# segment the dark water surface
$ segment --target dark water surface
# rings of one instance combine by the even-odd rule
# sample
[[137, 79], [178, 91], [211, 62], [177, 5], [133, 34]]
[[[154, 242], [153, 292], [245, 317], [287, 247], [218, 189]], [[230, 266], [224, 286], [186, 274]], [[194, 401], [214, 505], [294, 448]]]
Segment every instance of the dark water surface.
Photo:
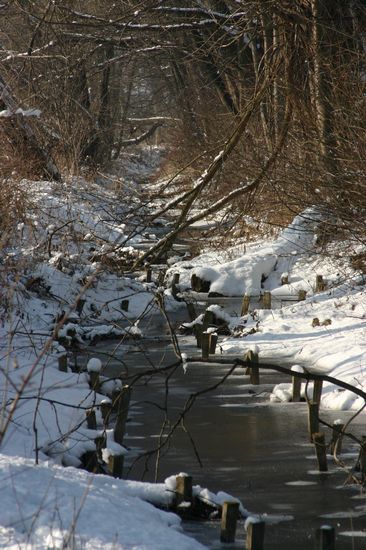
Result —
[[[255, 514], [268, 514], [269, 523], [266, 527], [265, 549], [314, 549], [314, 530], [325, 523], [337, 527], [337, 549], [366, 549], [366, 538], [342, 536], [341, 532], [366, 530], [366, 499], [355, 486], [343, 486], [347, 476], [329, 460], [330, 474], [318, 474], [315, 455], [307, 433], [307, 404], [273, 404], [269, 402], [269, 392], [275, 383], [287, 381], [278, 374], [268, 372], [261, 376], [261, 386], [255, 387], [249, 385], [243, 369], [239, 369], [215, 390], [199, 397], [185, 418], [185, 426], [190, 435], [181, 426], [177, 429], [166, 448], [162, 451], [158, 471], [158, 481], [162, 481], [168, 476], [183, 471], [193, 476], [194, 482], [215, 492], [225, 491], [240, 499], [246, 509]], [[167, 399], [169, 421], [174, 424], [189, 396], [220, 381], [228, 370], [227, 366], [196, 363], [189, 366], [186, 374], [180, 365], [167, 383], [166, 376], [158, 375], [140, 381], [134, 388], [125, 444], [132, 449], [127, 461], [129, 479], [155, 480], [155, 458], [135, 460], [142, 453], [157, 446], [165, 412], [159, 409]], [[121, 358], [131, 375], [149, 368], [172, 364], [176, 359], [168, 340], [165, 324], [153, 316], [142, 328], [150, 337], [137, 343], [145, 352], [134, 351], [122, 354]], [[245, 548], [243, 525], [240, 525], [236, 545], [219, 545], [219, 526], [217, 522], [196, 523], [191, 522], [184, 525], [187, 532], [211, 548]], [[189, 354], [197, 353], [192, 337], [180, 337], [181, 350]], [[335, 418], [348, 419], [351, 413], [326, 411], [321, 416], [331, 424]], [[121, 372], [121, 361], [111, 360], [107, 375], [116, 376]], [[353, 431], [357, 436], [366, 432], [360, 419]], [[98, 346], [98, 352], [111, 351], [113, 346], [110, 342]], [[344, 451], [355, 454], [357, 449], [351, 444], [344, 443]], [[337, 513], [334, 518], [326, 518], [321, 516]], [[331, 437], [325, 428], [327, 440]]]

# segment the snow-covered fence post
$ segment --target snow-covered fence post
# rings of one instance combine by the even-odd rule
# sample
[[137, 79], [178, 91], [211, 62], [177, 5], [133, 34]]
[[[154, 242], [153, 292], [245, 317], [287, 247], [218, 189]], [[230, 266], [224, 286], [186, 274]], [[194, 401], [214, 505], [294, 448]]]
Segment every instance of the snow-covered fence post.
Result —
[[316, 530], [316, 550], [335, 550], [335, 528], [327, 525], [322, 526]]
[[246, 526], [246, 550], [263, 550], [264, 543], [265, 523], [264, 521], [257, 521], [255, 520], [251, 521], [249, 517], [249, 521]]
[[289, 274], [286, 272], [281, 275], [281, 285], [285, 285], [289, 284]]
[[246, 374], [250, 374], [250, 383], [254, 385], [259, 385], [260, 383], [259, 371], [258, 364], [258, 353], [256, 353], [251, 350], [250, 350], [244, 355], [244, 360], [249, 363], [248, 368], [247, 366]]
[[62, 372], [67, 372], [67, 363], [68, 363], [66, 354], [62, 354], [58, 359], [58, 370]]
[[95, 430], [97, 429], [96, 416], [95, 411], [91, 409], [90, 409], [86, 411], [86, 415], [87, 427], [88, 429]]
[[[301, 378], [296, 376], [292, 376], [292, 402], [300, 402], [301, 396]], [[295, 366], [291, 367], [291, 371], [299, 373], [303, 373], [304, 371], [302, 367], [297, 365], [293, 365]]]
[[322, 275], [316, 275], [316, 279], [315, 290], [317, 292], [321, 292], [325, 290], [326, 288], [326, 283], [324, 280]]
[[313, 442], [313, 435], [314, 433], [318, 433], [319, 429], [319, 404], [313, 401], [309, 401], [308, 404], [308, 426], [309, 432], [310, 442]]
[[111, 475], [116, 478], [122, 478], [123, 476], [124, 459], [124, 455], [122, 454], [120, 455], [110, 455], [108, 459], [108, 470]]
[[193, 481], [191, 476], [185, 474], [181, 474], [176, 476], [176, 496], [175, 501], [176, 507], [183, 502], [187, 502], [192, 503], [193, 501]]
[[306, 296], [307, 294], [306, 290], [300, 289], [298, 292], [298, 300], [301, 301], [302, 301], [306, 300]]
[[328, 470], [326, 452], [325, 436], [324, 433], [313, 433], [312, 435], [316, 453], [318, 463], [318, 467], [320, 472], [325, 472]]
[[344, 427], [343, 421], [338, 419], [333, 422], [332, 436], [331, 443], [331, 451], [333, 454], [335, 450], [339, 453], [341, 452], [342, 444], [342, 434]]
[[122, 391], [113, 392], [112, 397], [112, 406], [116, 409], [117, 413], [117, 417], [115, 426], [114, 431], [114, 441], [122, 445], [125, 432], [125, 427], [128, 415], [128, 412], [131, 395], [131, 387], [127, 385], [122, 388]]
[[235, 538], [237, 521], [239, 509], [239, 502], [235, 501], [225, 501], [223, 504], [222, 509], [221, 524], [220, 541], [224, 543], [231, 543], [235, 542]]
[[263, 295], [263, 308], [266, 309], [271, 309], [271, 292], [267, 291], [265, 291]]
[[241, 316], [247, 315], [249, 310], [250, 304], [250, 296], [246, 294], [245, 294], [243, 298], [241, 310]]
[[322, 391], [323, 383], [323, 381], [319, 379], [315, 380], [314, 379], [313, 394], [313, 401], [319, 404], [320, 404]]

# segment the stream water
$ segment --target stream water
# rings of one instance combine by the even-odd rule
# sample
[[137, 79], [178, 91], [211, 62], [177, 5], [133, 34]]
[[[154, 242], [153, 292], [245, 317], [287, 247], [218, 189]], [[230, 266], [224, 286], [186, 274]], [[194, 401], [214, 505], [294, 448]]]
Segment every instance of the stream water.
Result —
[[[278, 374], [270, 372], [261, 373], [261, 386], [251, 386], [241, 367], [216, 389], [198, 398], [186, 418], [186, 427], [190, 435], [181, 427], [176, 431], [161, 455], [156, 480], [163, 481], [167, 476], [183, 471], [193, 475], [194, 482], [215, 492], [225, 491], [240, 499], [251, 513], [268, 514], [264, 548], [285, 550], [314, 548], [314, 530], [325, 523], [335, 526], [337, 531], [337, 548], [357, 550], [366, 547], [366, 530], [360, 533], [366, 526], [366, 497], [355, 486], [343, 485], [346, 478], [345, 472], [331, 464], [328, 474], [318, 474], [314, 451], [307, 434], [307, 407], [305, 403], [273, 404], [269, 402], [269, 393], [274, 384], [286, 380]], [[161, 407], [167, 397], [169, 420], [173, 425], [189, 396], [220, 381], [229, 368], [219, 365], [198, 363], [188, 367], [188, 372], [184, 373], [182, 367], [177, 368], [169, 381], [168, 393], [166, 376], [160, 375], [141, 379], [134, 387], [125, 443], [131, 450], [126, 463], [129, 479], [155, 480], [155, 459], [137, 458], [157, 446], [164, 415]], [[143, 321], [142, 326], [145, 338], [136, 343], [140, 350], [118, 353], [109, 363], [107, 374], [111, 376], [123, 375], [127, 368], [130, 375], [150, 368], [172, 364], [176, 361], [165, 323], [156, 315]], [[225, 548], [219, 541], [219, 523], [213, 522], [185, 522], [185, 531], [211, 548]], [[197, 353], [192, 336], [181, 336], [180, 341], [181, 350], [189, 354]], [[349, 419], [349, 412], [322, 412], [322, 417], [330, 423], [336, 418]], [[103, 342], [93, 351], [93, 355], [109, 353], [115, 348], [112, 342]], [[241, 521], [235, 544], [231, 548], [245, 548], [245, 535]], [[363, 432], [362, 422], [358, 421], [352, 431], [358, 436]], [[355, 455], [357, 449], [351, 444], [344, 444], [344, 451]], [[348, 531], [359, 531], [357, 538], [339, 534]], [[181, 321], [178, 314], [173, 317], [175, 325]]]

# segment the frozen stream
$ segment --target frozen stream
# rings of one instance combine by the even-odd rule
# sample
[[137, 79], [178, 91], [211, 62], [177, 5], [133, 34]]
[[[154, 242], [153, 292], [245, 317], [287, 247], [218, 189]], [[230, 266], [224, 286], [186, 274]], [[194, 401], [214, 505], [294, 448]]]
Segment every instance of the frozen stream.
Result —
[[[261, 376], [261, 386], [254, 387], [249, 385], [243, 369], [239, 370], [216, 390], [199, 398], [187, 417], [186, 424], [195, 443], [202, 465], [197, 460], [189, 438], [182, 428], [178, 430], [162, 454], [158, 472], [158, 482], [170, 475], [183, 471], [192, 475], [195, 483], [215, 491], [225, 491], [240, 499], [250, 512], [269, 514], [271, 521], [286, 520], [266, 527], [265, 548], [286, 550], [314, 548], [313, 534], [316, 528], [325, 523], [335, 525], [338, 535], [337, 549], [365, 549], [366, 538], [353, 538], [338, 534], [347, 531], [360, 531], [366, 527], [366, 500], [354, 486], [342, 487], [347, 475], [330, 463], [330, 474], [317, 474], [315, 454], [308, 440], [306, 404], [271, 404], [268, 400], [270, 388], [276, 383], [284, 380], [279, 374], [268, 372]], [[131, 467], [128, 478], [154, 481], [155, 460], [135, 459], [145, 451], [153, 449], [157, 445], [164, 414], [156, 405], [163, 406], [166, 389], [164, 376], [158, 375], [140, 381], [134, 388], [125, 444], [132, 450], [127, 459], [127, 467]], [[137, 343], [143, 351], [130, 351], [110, 362], [107, 375], [114, 376], [121, 373], [121, 358], [131, 375], [151, 367], [172, 364], [176, 359], [169, 343], [165, 324], [155, 316], [144, 322], [144, 332], [149, 337]], [[180, 366], [169, 381], [168, 405], [169, 418], [173, 423], [190, 394], [207, 387], [221, 379], [227, 368], [219, 365], [193, 364], [185, 375]], [[217, 522], [197, 523], [185, 524], [186, 530], [210, 548], [225, 548], [219, 542], [219, 526]], [[181, 350], [189, 354], [197, 353], [192, 337], [180, 337]], [[331, 424], [335, 418], [347, 419], [350, 413], [330, 412], [321, 414]], [[244, 532], [241, 524], [234, 548], [244, 548]], [[98, 353], [112, 352], [113, 342], [98, 344]], [[343, 449], [349, 453], [355, 453], [355, 448], [346, 442]], [[360, 436], [363, 429], [360, 421], [353, 431]], [[336, 515], [329, 519], [323, 515]]]

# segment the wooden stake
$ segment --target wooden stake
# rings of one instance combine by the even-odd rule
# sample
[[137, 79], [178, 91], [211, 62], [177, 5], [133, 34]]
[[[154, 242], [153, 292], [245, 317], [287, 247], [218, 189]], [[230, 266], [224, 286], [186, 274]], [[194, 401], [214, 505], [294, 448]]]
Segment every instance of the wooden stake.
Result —
[[298, 299], [299, 301], [303, 301], [307, 299], [306, 298], [307, 292], [304, 290], [299, 290], [298, 293]]
[[260, 384], [260, 380], [258, 364], [258, 354], [253, 352], [252, 350], [249, 350], [245, 355], [244, 359], [249, 363], [246, 373], [250, 375], [250, 383], [254, 385], [258, 385]]
[[118, 478], [122, 478], [123, 476], [124, 459], [124, 455], [110, 455], [108, 461], [108, 468], [109, 472], [113, 477]]
[[193, 486], [192, 476], [179, 475], [181, 476], [176, 476], [176, 506], [183, 502], [188, 502], [193, 503], [193, 499], [192, 484]]
[[104, 436], [99, 436], [97, 437], [96, 437], [94, 441], [95, 441], [96, 449], [98, 458], [101, 460], [102, 460], [102, 451], [105, 447], [106, 449], [106, 437]]
[[292, 379], [292, 402], [300, 402], [301, 398], [301, 378], [293, 376]]
[[263, 295], [263, 308], [266, 309], [271, 309], [271, 292], [267, 291], [265, 291]]
[[231, 543], [235, 542], [235, 538], [237, 521], [239, 509], [239, 502], [235, 501], [225, 501], [223, 504], [222, 509], [221, 526], [220, 541], [224, 543]]
[[58, 370], [62, 372], [66, 372], [68, 371], [67, 364], [68, 363], [66, 354], [62, 354], [58, 359]]
[[366, 481], [366, 436], [362, 436], [361, 440], [360, 459], [360, 466], [362, 477], [362, 481], [364, 485]]
[[335, 550], [335, 529], [331, 526], [325, 525], [316, 530], [316, 550]]
[[201, 348], [202, 342], [202, 338], [203, 328], [202, 324], [198, 323], [196, 323], [193, 327], [194, 334], [196, 338], [197, 346], [197, 348]]
[[78, 315], [81, 315], [83, 308], [86, 302], [86, 300], [84, 299], [79, 299], [76, 304], [76, 313], [77, 311]]
[[152, 281], [152, 271], [151, 267], [148, 267], [146, 270], [146, 283], [151, 283]]
[[313, 442], [313, 434], [318, 432], [319, 430], [319, 404], [309, 400], [308, 405], [308, 425], [310, 441]]
[[128, 412], [131, 395], [131, 387], [126, 385], [122, 389], [120, 392], [114, 392], [112, 395], [112, 405], [117, 411], [117, 417], [115, 426], [114, 431], [114, 441], [122, 445], [125, 432], [125, 427], [128, 415]]
[[129, 300], [127, 299], [121, 301], [121, 310], [127, 312], [129, 308]]
[[215, 316], [213, 312], [207, 309], [204, 315], [202, 326], [203, 327], [203, 331], [205, 331], [211, 326], [215, 326], [214, 320], [215, 322]]
[[289, 277], [288, 273], [284, 273], [281, 277], [281, 285], [285, 285], [289, 284]]
[[250, 304], [250, 296], [246, 294], [245, 294], [243, 298], [243, 300], [241, 310], [241, 316], [247, 315], [249, 310]]
[[319, 404], [320, 406], [322, 390], [323, 385], [323, 381], [318, 379], [316, 380], [314, 380], [313, 395], [313, 402], [315, 402]]
[[93, 372], [89, 372], [89, 382], [90, 388], [96, 392], [98, 392], [100, 389], [100, 381], [99, 372], [97, 372], [91, 371]]
[[97, 429], [96, 416], [95, 411], [91, 409], [90, 409], [86, 411], [87, 428], [92, 430], [96, 430]]
[[211, 354], [215, 354], [218, 340], [218, 335], [215, 333], [210, 333], [210, 337], [209, 342], [210, 342], [209, 347], [209, 353]]
[[321, 292], [325, 290], [326, 288], [326, 284], [324, 280], [322, 275], [316, 275], [316, 280], [315, 291], [317, 292]]
[[336, 420], [333, 424], [332, 436], [331, 443], [331, 451], [333, 454], [336, 448], [337, 453], [340, 453], [342, 448], [342, 433], [344, 428], [344, 424], [340, 421]]
[[111, 412], [112, 410], [112, 404], [109, 400], [105, 400], [100, 403], [100, 407], [102, 418], [106, 427], [108, 426]]
[[194, 305], [192, 302], [186, 302], [187, 309], [190, 321], [193, 322], [196, 318], [197, 317]]
[[261, 521], [250, 523], [248, 524], [247, 531], [246, 546], [247, 550], [263, 550], [264, 542], [265, 522]]
[[201, 343], [202, 355], [202, 359], [208, 359], [209, 355], [210, 345], [210, 334], [206, 332], [203, 332], [202, 335]]
[[326, 452], [325, 436], [324, 433], [318, 433], [320, 432], [312, 434], [316, 452], [319, 470], [320, 472], [324, 472], [328, 470]]

